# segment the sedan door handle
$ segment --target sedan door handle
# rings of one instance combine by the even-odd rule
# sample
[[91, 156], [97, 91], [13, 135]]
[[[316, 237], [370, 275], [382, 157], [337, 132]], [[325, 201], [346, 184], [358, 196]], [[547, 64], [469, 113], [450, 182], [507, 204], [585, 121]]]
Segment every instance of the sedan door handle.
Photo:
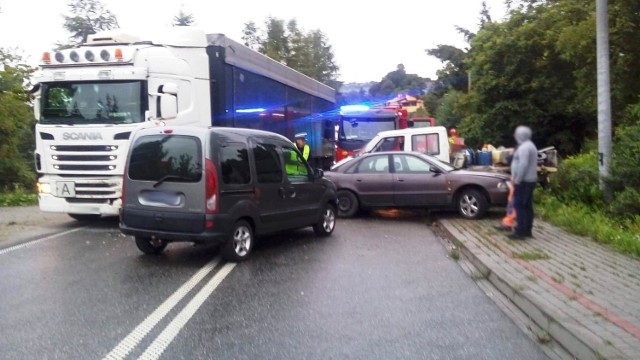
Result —
[[401, 178], [396, 179], [399, 181], [397, 182], [404, 182], [405, 180]]
[[362, 179], [356, 179], [357, 182], [362, 182]]

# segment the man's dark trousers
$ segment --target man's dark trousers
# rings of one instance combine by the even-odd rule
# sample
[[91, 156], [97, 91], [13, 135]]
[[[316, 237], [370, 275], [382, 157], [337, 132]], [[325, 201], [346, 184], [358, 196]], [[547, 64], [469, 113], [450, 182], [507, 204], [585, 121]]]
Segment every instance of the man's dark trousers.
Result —
[[516, 235], [525, 236], [532, 236], [533, 216], [534, 218], [533, 205], [533, 193], [537, 182], [522, 182], [519, 184], [515, 184], [514, 193], [514, 207], [516, 211], [517, 223], [515, 233]]

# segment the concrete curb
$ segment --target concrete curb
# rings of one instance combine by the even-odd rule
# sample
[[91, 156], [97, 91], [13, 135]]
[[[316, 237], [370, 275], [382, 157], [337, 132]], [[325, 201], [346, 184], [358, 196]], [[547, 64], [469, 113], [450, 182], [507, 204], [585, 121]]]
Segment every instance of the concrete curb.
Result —
[[491, 284], [503, 294], [554, 340], [564, 348], [573, 356], [578, 359], [625, 359], [626, 357], [613, 348], [600, 346], [598, 339], [579, 325], [573, 326], [570, 321], [559, 321], [560, 316], [554, 313], [552, 307], [545, 306], [544, 301], [533, 292], [520, 290], [515, 284], [505, 277], [500, 276], [494, 272], [482, 259], [477, 256], [448, 228], [442, 222], [438, 221], [438, 226], [441, 230], [459, 249], [461, 254], [481, 272]]

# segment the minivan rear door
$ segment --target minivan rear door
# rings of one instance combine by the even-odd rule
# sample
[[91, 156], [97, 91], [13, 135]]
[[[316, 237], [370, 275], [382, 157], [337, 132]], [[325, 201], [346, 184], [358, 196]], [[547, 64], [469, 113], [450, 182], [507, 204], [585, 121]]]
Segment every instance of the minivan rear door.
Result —
[[200, 233], [204, 231], [205, 218], [205, 194], [202, 137], [168, 133], [144, 135], [135, 139], [127, 166], [123, 220], [128, 227], [142, 229], [188, 233]]

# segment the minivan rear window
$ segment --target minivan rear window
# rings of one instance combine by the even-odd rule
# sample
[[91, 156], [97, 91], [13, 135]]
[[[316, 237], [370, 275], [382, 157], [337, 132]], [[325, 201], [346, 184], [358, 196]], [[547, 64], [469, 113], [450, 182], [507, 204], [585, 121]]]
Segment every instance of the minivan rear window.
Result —
[[202, 175], [202, 154], [200, 140], [196, 137], [180, 135], [150, 135], [139, 138], [135, 141], [128, 166], [128, 175], [132, 180], [149, 181], [158, 181], [165, 178], [167, 182], [199, 182]]

